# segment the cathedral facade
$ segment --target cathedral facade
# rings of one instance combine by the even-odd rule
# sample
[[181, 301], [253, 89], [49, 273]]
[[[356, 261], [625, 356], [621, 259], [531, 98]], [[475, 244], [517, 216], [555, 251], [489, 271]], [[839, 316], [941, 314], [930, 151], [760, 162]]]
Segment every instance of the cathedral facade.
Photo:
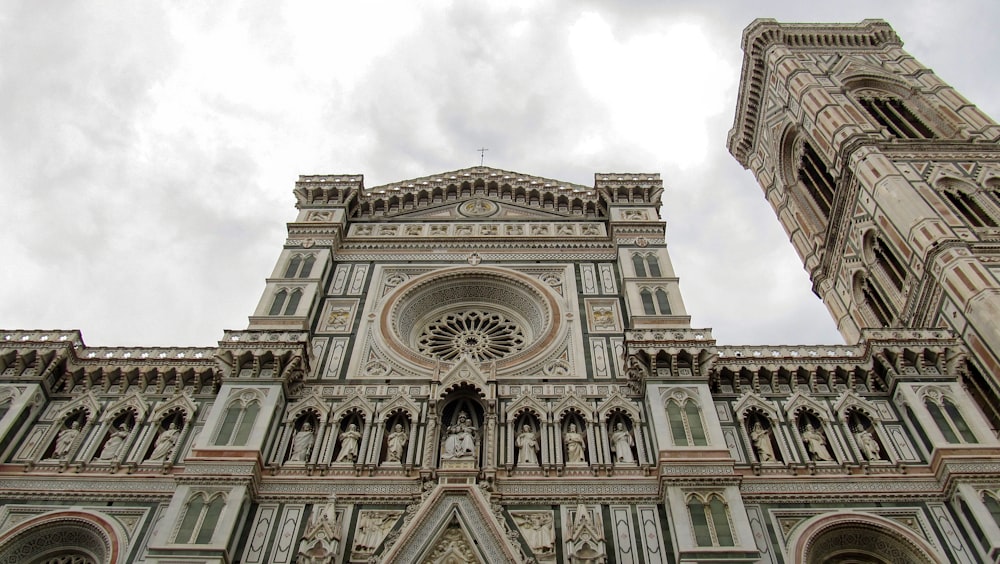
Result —
[[500, 563], [867, 562], [1000, 562], [1000, 444], [996, 437], [995, 319], [989, 238], [999, 236], [992, 161], [1000, 128], [903, 51], [899, 39], [883, 21], [848, 25], [785, 25], [759, 19], [744, 32], [745, 64], [730, 149], [757, 177], [851, 346], [722, 346], [707, 328], [692, 328], [667, 249], [658, 173], [598, 173], [589, 186], [480, 166], [368, 188], [360, 175], [301, 176], [294, 189], [298, 212], [246, 330], [226, 331], [217, 347], [89, 348], [76, 331], [0, 331], [0, 563], [314, 564], [340, 562]]

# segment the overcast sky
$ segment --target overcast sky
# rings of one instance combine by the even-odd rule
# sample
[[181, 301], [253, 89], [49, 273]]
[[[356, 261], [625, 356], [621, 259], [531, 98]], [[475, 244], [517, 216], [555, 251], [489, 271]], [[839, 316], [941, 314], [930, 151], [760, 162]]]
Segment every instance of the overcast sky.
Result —
[[81, 329], [88, 345], [214, 346], [225, 329], [244, 329], [285, 239], [285, 223], [295, 218], [293, 183], [299, 174], [363, 173], [367, 187], [476, 165], [485, 146], [487, 165], [592, 186], [594, 172], [659, 172], [665, 181], [664, 209], [670, 250], [693, 326], [710, 327], [722, 344], [803, 344], [843, 342], [757, 185], [724, 148], [732, 122], [741, 61], [741, 30], [757, 16], [787, 21], [857, 22], [865, 18], [886, 18], [901, 36], [907, 50], [993, 117], [1000, 115], [996, 62], [1000, 57], [1000, 3], [993, 1], [685, 2], [654, 1], [414, 2], [51, 2], [7, 0], [0, 4], [0, 231], [4, 250], [0, 273], [0, 328]]

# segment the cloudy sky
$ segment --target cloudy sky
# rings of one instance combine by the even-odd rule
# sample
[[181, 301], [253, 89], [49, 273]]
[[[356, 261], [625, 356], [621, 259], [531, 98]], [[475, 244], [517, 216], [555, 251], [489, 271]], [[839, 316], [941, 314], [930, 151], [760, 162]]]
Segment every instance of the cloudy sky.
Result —
[[367, 187], [478, 164], [481, 146], [488, 165], [590, 186], [595, 172], [661, 172], [667, 187], [663, 205], [672, 256], [694, 326], [711, 328], [723, 344], [802, 344], [843, 342], [752, 177], [727, 154], [724, 140], [732, 122], [741, 61], [740, 33], [756, 16], [788, 21], [859, 21], [865, 18], [886, 18], [903, 38], [907, 50], [995, 118], [1000, 115], [996, 62], [1000, 57], [1000, 4], [990, 0], [945, 3], [925, 0], [812, 2], [596, 1], [279, 2], [48, 2], [7, 0], [0, 4], [0, 229], [4, 249], [0, 275], [0, 328], [81, 329], [88, 345], [214, 345], [225, 329], [242, 329], [257, 302], [295, 212], [291, 190], [298, 174], [363, 173]]

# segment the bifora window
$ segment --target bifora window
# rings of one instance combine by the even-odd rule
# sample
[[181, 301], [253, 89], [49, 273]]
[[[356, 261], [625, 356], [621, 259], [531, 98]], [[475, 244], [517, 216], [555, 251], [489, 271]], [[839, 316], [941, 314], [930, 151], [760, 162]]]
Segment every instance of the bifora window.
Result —
[[697, 545], [705, 547], [735, 546], [735, 541], [729, 521], [728, 508], [719, 494], [714, 493], [709, 495], [707, 500], [703, 499], [697, 495], [691, 495], [687, 504], [694, 532]]

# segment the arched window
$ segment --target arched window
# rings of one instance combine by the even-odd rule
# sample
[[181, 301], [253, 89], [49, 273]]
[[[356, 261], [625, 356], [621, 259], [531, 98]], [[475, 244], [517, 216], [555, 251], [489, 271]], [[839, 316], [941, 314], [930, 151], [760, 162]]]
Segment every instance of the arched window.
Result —
[[647, 315], [655, 315], [656, 311], [651, 292], [647, 289], [641, 289], [640, 296], [642, 301], [644, 313]]
[[300, 301], [302, 296], [302, 289], [294, 289], [291, 293], [286, 307], [284, 313], [286, 316], [295, 314]]
[[270, 309], [268, 315], [274, 316], [276, 315], [280, 315], [287, 299], [287, 290], [281, 288], [275, 295]]
[[281, 315], [294, 315], [296, 311], [302, 296], [302, 291], [299, 287], [290, 291], [287, 289], [283, 288], [276, 292], [269, 311], [268, 315], [274, 316]]
[[260, 403], [255, 399], [240, 398], [242, 399], [232, 402], [227, 408], [218, 434], [214, 444], [218, 446], [242, 446], [246, 445], [260, 409]]
[[983, 502], [992, 517], [999, 528], [1000, 526], [1000, 503], [995, 492], [988, 491], [983, 493]]
[[649, 270], [650, 276], [655, 277], [660, 277], [661, 273], [657, 257], [651, 254], [646, 257]]
[[645, 262], [643, 256], [639, 254], [632, 254], [632, 260], [636, 276], [639, 277], [646, 277], [647, 275], [645, 266]]
[[289, 262], [284, 277], [287, 278], [294, 278], [298, 272], [302, 261], [301, 255], [294, 255]]
[[299, 273], [299, 278], [307, 278], [310, 276], [313, 266], [315, 262], [315, 255], [308, 255], [303, 259], [301, 271]]
[[863, 97], [858, 100], [872, 118], [883, 127], [887, 129], [894, 137], [904, 139], [930, 139], [935, 138], [934, 133], [913, 114], [902, 101], [894, 97]]
[[655, 294], [657, 306], [661, 315], [670, 315], [671, 311], [668, 300], [666, 292], [661, 288], [655, 290]]
[[809, 143], [804, 143], [803, 152], [798, 173], [798, 178], [812, 199], [823, 219], [828, 219], [833, 204], [836, 186], [834, 180], [828, 171], [824, 163]]
[[948, 398], [942, 397], [938, 403], [928, 396], [924, 401], [927, 410], [947, 442], [954, 444], [966, 443], [975, 444], [978, 440], [956, 406]]
[[696, 544], [701, 547], [722, 547], [735, 546], [735, 540], [730, 522], [728, 507], [722, 497], [714, 493], [708, 496], [708, 502], [696, 495], [690, 496], [687, 505], [695, 536]]
[[666, 408], [674, 446], [704, 446], [708, 444], [698, 404], [690, 398], [682, 402], [672, 399], [667, 402]]
[[941, 192], [944, 197], [958, 213], [959, 216], [969, 225], [975, 227], [997, 227], [997, 223], [989, 215], [966, 191], [947, 189]]
[[883, 242], [881, 237], [877, 237], [873, 247], [874, 259], [876, 267], [884, 273], [886, 278], [890, 281], [897, 291], [902, 291], [906, 277], [906, 271], [902, 263], [890, 247]]
[[185, 512], [174, 543], [183, 544], [206, 544], [211, 543], [215, 528], [226, 502], [224, 495], [220, 493], [215, 495], [206, 504], [206, 494], [200, 492], [194, 494], [187, 503]]

